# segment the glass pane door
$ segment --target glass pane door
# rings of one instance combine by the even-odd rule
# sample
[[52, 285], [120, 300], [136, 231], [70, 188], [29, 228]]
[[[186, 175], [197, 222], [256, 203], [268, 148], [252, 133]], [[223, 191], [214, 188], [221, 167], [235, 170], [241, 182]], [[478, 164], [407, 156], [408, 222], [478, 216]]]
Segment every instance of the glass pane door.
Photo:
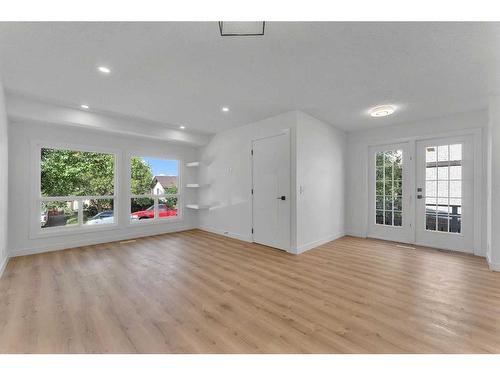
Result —
[[426, 165], [425, 174], [425, 227], [427, 231], [433, 231], [455, 233], [461, 233], [462, 227], [462, 144], [443, 145], [426, 147], [425, 156]]

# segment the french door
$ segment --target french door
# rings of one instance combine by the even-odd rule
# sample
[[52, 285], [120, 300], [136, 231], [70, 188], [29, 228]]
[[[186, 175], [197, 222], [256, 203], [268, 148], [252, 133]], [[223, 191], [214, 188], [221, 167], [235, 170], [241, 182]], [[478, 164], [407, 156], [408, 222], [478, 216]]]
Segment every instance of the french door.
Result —
[[410, 160], [408, 143], [401, 143], [374, 147], [370, 148], [369, 157], [371, 165], [369, 179], [369, 195], [368, 236], [371, 237], [407, 243], [412, 242], [411, 212], [410, 187]]
[[405, 143], [371, 147], [369, 153], [369, 193], [368, 236], [398, 242], [410, 243], [444, 249], [472, 253], [474, 249], [474, 144], [472, 136], [436, 138]]
[[422, 245], [445, 249], [472, 253], [474, 242], [474, 227], [473, 223], [474, 211], [474, 161], [473, 142], [471, 137], [452, 137], [420, 141], [416, 142], [416, 161], [417, 165], [416, 184], [416, 243]]

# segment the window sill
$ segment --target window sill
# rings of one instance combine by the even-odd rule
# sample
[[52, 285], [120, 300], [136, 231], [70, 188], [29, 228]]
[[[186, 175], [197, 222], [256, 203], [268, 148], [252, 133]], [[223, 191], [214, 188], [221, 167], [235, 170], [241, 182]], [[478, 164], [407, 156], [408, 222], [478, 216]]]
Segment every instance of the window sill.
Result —
[[104, 231], [109, 231], [118, 229], [121, 227], [116, 223], [111, 224], [106, 224], [83, 226], [58, 227], [60, 228], [56, 227], [41, 229], [33, 233], [31, 233], [30, 238], [32, 239], [47, 238], [62, 236], [66, 236], [80, 234], [92, 233]]

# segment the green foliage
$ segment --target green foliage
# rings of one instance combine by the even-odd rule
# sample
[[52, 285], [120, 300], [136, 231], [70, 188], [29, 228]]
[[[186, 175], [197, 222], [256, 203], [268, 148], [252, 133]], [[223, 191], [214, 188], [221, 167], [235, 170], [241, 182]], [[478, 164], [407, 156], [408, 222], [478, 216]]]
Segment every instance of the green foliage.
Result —
[[48, 149], [44, 148], [41, 154], [41, 192], [43, 196], [72, 196], [113, 195], [114, 185], [113, 177], [114, 175], [114, 156], [110, 154], [78, 151]]
[[152, 170], [149, 164], [142, 159], [138, 157], [132, 157], [131, 162], [131, 191], [133, 195], [151, 194], [151, 184], [153, 177]]

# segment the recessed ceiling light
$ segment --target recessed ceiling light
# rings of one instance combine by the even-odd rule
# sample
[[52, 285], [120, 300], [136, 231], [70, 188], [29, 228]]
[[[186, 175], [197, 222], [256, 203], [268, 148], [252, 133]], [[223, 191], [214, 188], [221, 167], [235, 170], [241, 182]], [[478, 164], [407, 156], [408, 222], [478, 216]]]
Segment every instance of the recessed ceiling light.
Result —
[[383, 105], [372, 108], [370, 111], [370, 115], [373, 117], [381, 117], [388, 116], [394, 113], [396, 108], [394, 106], [390, 105]]
[[185, 126], [181, 126], [178, 128], [182, 129], [185, 129]]
[[109, 74], [111, 72], [110, 68], [104, 66], [100, 66], [96, 69], [100, 70], [98, 71], [105, 74]]
[[83, 109], [89, 109], [89, 106], [85, 104], [82, 104], [80, 107]]
[[228, 112], [229, 110], [229, 108], [225, 106], [220, 109], [224, 112]]

